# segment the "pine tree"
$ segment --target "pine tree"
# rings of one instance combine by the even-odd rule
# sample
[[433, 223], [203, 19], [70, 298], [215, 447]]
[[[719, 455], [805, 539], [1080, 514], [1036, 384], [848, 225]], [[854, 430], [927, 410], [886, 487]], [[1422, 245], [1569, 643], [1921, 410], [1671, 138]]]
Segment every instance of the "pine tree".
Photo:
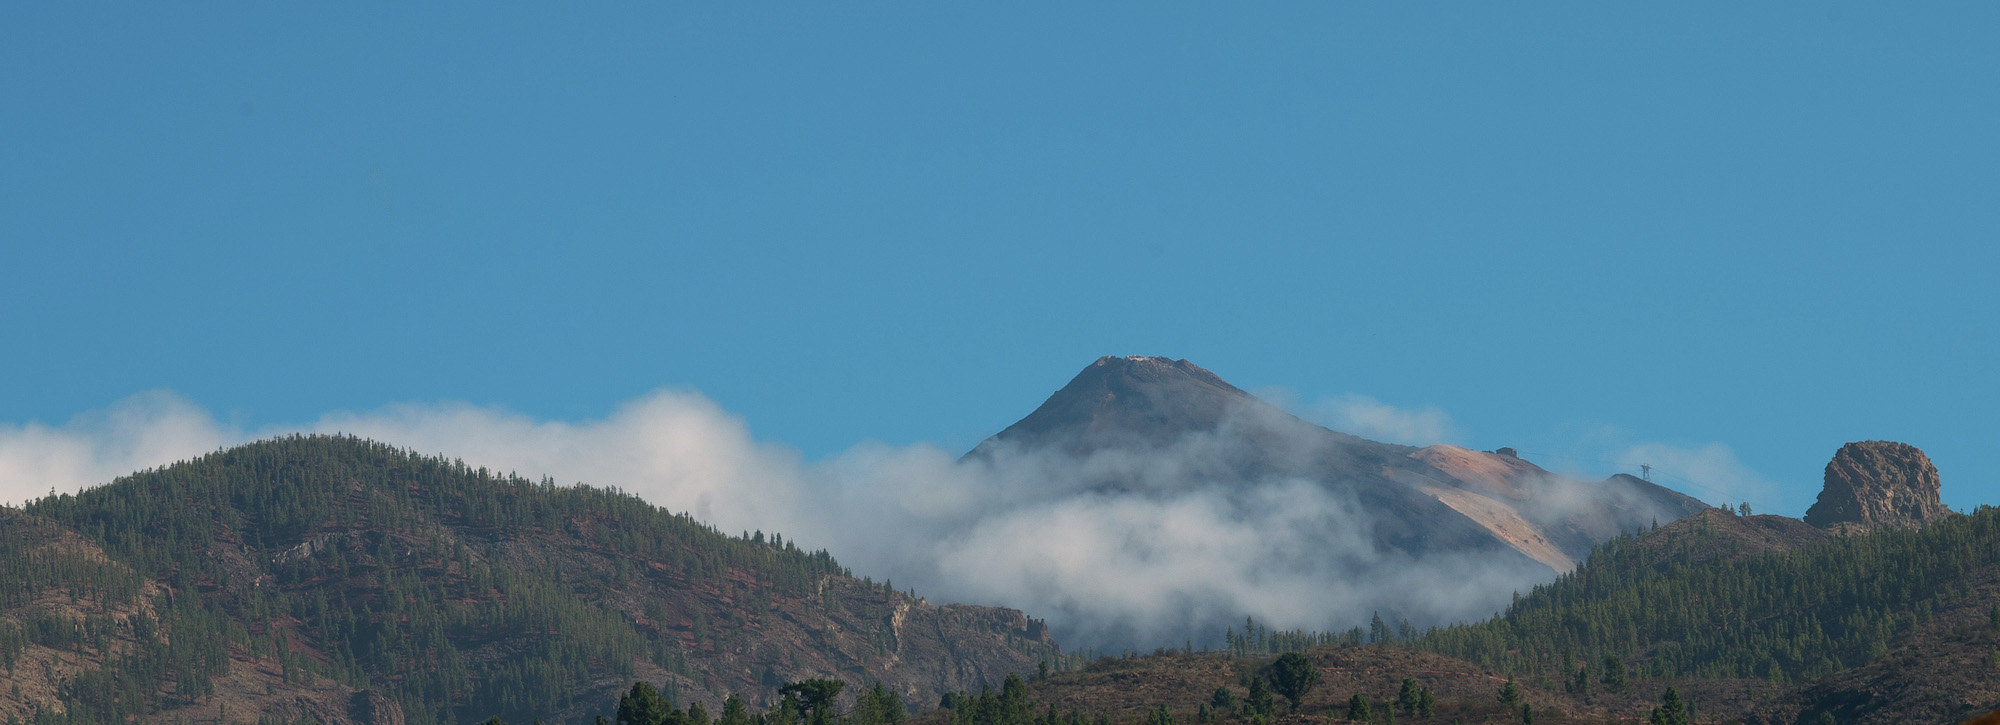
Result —
[[[1010, 673], [1004, 683], [1000, 697], [1000, 725], [1027, 725], [1032, 718], [1032, 703], [1029, 702], [1025, 683], [1018, 675]], [[1163, 704], [1160, 712], [1166, 712]]]
[[1225, 686], [1218, 686], [1210, 698], [1210, 704], [1219, 712], [1233, 712], [1236, 706], [1236, 699], [1233, 693]]
[[1518, 706], [1521, 700], [1521, 695], [1511, 676], [1504, 684], [1498, 694], [1498, 699], [1501, 704], [1509, 709], [1513, 709]]
[[674, 709], [659, 692], [655, 687], [647, 682], [636, 682], [628, 692], [620, 698], [617, 709], [616, 725], [664, 725], [669, 722], [669, 715]]
[[1311, 660], [1305, 656], [1296, 652], [1289, 652], [1276, 659], [1267, 669], [1269, 673], [1271, 687], [1288, 700], [1294, 713], [1300, 708], [1303, 698], [1321, 679], [1320, 672]]
[[[831, 725], [834, 718], [832, 710], [846, 683], [840, 680], [828, 679], [808, 679], [783, 685], [779, 690], [781, 694], [796, 698], [799, 713], [807, 717], [810, 725]], [[1009, 675], [1014, 680], [1018, 680], [1017, 676]]]
[[1651, 716], [1649, 721], [1650, 725], [1690, 725], [1691, 721], [1688, 709], [1673, 686], [1668, 687], [1662, 697], [1662, 704], [1652, 710]]
[[[782, 693], [778, 707], [768, 712], [763, 715], [767, 725], [797, 725], [803, 712], [798, 698], [794, 693]], [[949, 703], [944, 707], [950, 707]]]
[[877, 680], [868, 688], [857, 693], [855, 709], [847, 725], [890, 725], [901, 722], [905, 713], [900, 697]]
[[1245, 707], [1252, 716], [1261, 715], [1267, 717], [1273, 714], [1274, 708], [1272, 694], [1263, 676], [1253, 676], [1250, 682], [1247, 695], [1245, 699]]
[[1435, 716], [1435, 700], [1431, 690], [1427, 686], [1419, 690], [1418, 700], [1417, 715], [1424, 718], [1429, 718]]
[[750, 717], [743, 700], [733, 692], [724, 702], [722, 713], [717, 725], [750, 725]]
[[1418, 693], [1419, 689], [1417, 681], [1412, 678], [1406, 677], [1401, 680], [1401, 686], [1397, 698], [1397, 706], [1407, 714], [1416, 714], [1419, 697]]
[[1348, 721], [1367, 722], [1373, 719], [1372, 710], [1366, 695], [1357, 692], [1350, 698], [1347, 717]]

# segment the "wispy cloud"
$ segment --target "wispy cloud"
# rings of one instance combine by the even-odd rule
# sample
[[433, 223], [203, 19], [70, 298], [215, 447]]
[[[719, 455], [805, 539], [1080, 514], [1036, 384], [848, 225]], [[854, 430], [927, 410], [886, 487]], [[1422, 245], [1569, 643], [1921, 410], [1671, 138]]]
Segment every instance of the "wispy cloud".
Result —
[[181, 396], [168, 391], [153, 391], [131, 396], [101, 410], [79, 414], [61, 425], [0, 423], [0, 502], [15, 504], [53, 492], [71, 492], [139, 470], [196, 457], [244, 439], [243, 433], [220, 426], [208, 412]]
[[[0, 493], [15, 502], [50, 491], [73, 491], [136, 469], [162, 465], [256, 438], [297, 431], [353, 434], [522, 475], [614, 486], [730, 531], [780, 531], [803, 546], [828, 548], [855, 570], [947, 600], [1013, 606], [1050, 620], [1070, 643], [1143, 646], [1209, 637], [1247, 613], [1278, 627], [1346, 628], [1381, 610], [1428, 622], [1485, 616], [1549, 571], [1519, 557], [1472, 554], [1409, 556], [1376, 546], [1369, 516], [1335, 486], [1278, 476], [1246, 481], [1217, 473], [1238, 444], [1225, 436], [1195, 436], [1158, 450], [1100, 452], [1079, 460], [1055, 453], [1001, 449], [987, 460], [963, 463], [937, 447], [862, 444], [825, 461], [807, 461], [789, 447], [756, 440], [742, 420], [696, 392], [659, 391], [628, 402], [602, 420], [547, 421], [500, 408], [454, 403], [398, 404], [371, 411], [331, 413], [309, 423], [247, 431], [223, 426], [199, 407], [170, 393], [147, 393], [58, 425], [0, 426]], [[1434, 409], [1407, 410], [1351, 395], [1324, 406], [1335, 428], [1401, 443], [1431, 443], [1454, 438], [1448, 416]], [[1663, 466], [1735, 473], [1729, 486], [1752, 481], [1723, 449], [1633, 448]], [[1259, 444], [1308, 451], [1312, 445], [1261, 438]]]
[[1458, 442], [1459, 435], [1447, 413], [1435, 407], [1404, 408], [1388, 404], [1364, 395], [1350, 394], [1304, 406], [1299, 412], [1308, 419], [1332, 429], [1379, 441], [1420, 446]]
[[1749, 502], [1755, 505], [1767, 505], [1778, 497], [1779, 487], [1742, 462], [1728, 445], [1713, 442], [1691, 446], [1682, 446], [1656, 442], [1644, 442], [1626, 446], [1615, 454], [1617, 459], [1633, 469], [1642, 464], [1651, 465], [1657, 481], [1714, 505]]

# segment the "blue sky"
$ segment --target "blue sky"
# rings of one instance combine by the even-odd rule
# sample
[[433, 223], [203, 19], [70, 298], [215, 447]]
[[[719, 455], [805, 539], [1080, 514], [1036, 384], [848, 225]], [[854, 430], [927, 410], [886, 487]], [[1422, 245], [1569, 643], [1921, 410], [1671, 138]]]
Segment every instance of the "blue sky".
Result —
[[1694, 494], [1719, 450], [1759, 507], [1796, 516], [1813, 500], [1823, 463], [1843, 441], [1888, 437], [1924, 447], [1944, 471], [1946, 504], [2000, 503], [2000, 487], [1982, 467], [1997, 433], [2000, 237], [2000, 5], [1488, 4], [615, 5], [587, 9], [456, 4], [423, 7], [60, 3], [0, 7], [0, 378], [0, 422], [57, 425], [148, 390], [171, 390], [230, 426], [255, 430], [398, 403], [471, 402], [542, 420], [596, 420], [657, 388], [697, 391], [746, 421], [755, 435], [821, 459], [866, 440], [965, 448], [1022, 416], [1099, 354], [1155, 354], [1187, 359], [1314, 411], [1361, 397], [1447, 422], [1448, 439], [1477, 448], [1513, 445], [1548, 465], [1609, 474], [1645, 451]]

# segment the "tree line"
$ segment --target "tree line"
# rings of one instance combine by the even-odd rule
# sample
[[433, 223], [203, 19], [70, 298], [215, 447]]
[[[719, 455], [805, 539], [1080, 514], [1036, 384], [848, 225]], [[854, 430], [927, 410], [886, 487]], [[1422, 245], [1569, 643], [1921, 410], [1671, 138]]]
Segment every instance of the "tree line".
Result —
[[[214, 679], [229, 672], [231, 648], [277, 665], [287, 682], [320, 676], [383, 693], [400, 703], [411, 725], [451, 723], [494, 714], [545, 713], [580, 705], [606, 678], [630, 678], [639, 659], [683, 675], [692, 675], [679, 634], [640, 624], [598, 603], [604, 593], [637, 575], [632, 560], [692, 583], [728, 587], [765, 606], [775, 597], [817, 600], [820, 580], [849, 573], [825, 551], [805, 551], [779, 535], [731, 535], [614, 489], [531, 480], [347, 436], [296, 435], [264, 441], [133, 474], [78, 493], [58, 493], [27, 503], [0, 532], [0, 604], [16, 605], [44, 591], [62, 590], [102, 611], [134, 603], [147, 578], [165, 585], [152, 607], [158, 620], [139, 618], [107, 639], [105, 622], [88, 618], [71, 623], [29, 616], [0, 619], [0, 663], [9, 664], [27, 644], [87, 650], [101, 665], [65, 683], [59, 694], [66, 711], [36, 716], [44, 723], [137, 720], [212, 696]], [[575, 537], [618, 559], [605, 571], [512, 566], [505, 542], [543, 534]], [[109, 561], [45, 544], [67, 529], [101, 548]]]
[[1602, 544], [1575, 570], [1535, 589], [1489, 620], [1430, 629], [1413, 645], [1511, 672], [1540, 674], [1587, 688], [1595, 665], [1600, 683], [1621, 685], [1626, 673], [1639, 678], [1760, 678], [1779, 683], [1809, 679], [1881, 658], [1894, 638], [1930, 620], [1937, 610], [1975, 602], [1969, 583], [1972, 573], [2000, 561], [2000, 509], [1985, 507], [1922, 527], [1881, 530], [1779, 552], [1687, 564], [1690, 556], [1720, 535], [1698, 526], [1677, 541], [1644, 541], [1631, 533]]

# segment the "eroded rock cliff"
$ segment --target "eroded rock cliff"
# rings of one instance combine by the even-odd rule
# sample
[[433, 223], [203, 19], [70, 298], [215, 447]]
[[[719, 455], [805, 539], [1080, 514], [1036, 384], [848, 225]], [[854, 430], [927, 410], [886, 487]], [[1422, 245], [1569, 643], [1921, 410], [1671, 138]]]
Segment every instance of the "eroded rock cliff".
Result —
[[1939, 496], [1941, 483], [1937, 468], [1923, 451], [1906, 443], [1883, 441], [1862, 441], [1845, 444], [1826, 466], [1824, 487], [1816, 502], [1805, 514], [1804, 522], [1823, 529], [1870, 529], [1883, 526], [1915, 526], [1949, 516], [1951, 512], [1941, 504]]

